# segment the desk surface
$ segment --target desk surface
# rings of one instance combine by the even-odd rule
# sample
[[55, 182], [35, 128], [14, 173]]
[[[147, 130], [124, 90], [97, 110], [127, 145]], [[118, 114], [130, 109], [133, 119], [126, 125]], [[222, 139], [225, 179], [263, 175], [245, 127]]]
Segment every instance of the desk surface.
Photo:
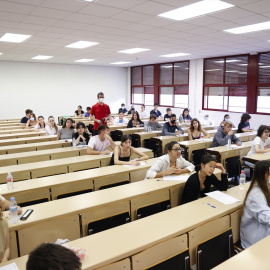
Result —
[[251, 270], [269, 270], [269, 254], [270, 240], [270, 236], [268, 236], [247, 249], [243, 251], [239, 254], [226, 261], [214, 268], [214, 270], [234, 270], [238, 269]]
[[270, 153], [266, 153], [268, 154], [255, 154], [247, 156], [244, 156], [243, 159], [245, 161], [247, 161], [255, 164], [256, 163], [261, 160], [270, 160]]
[[44, 132], [38, 132], [35, 131], [31, 132], [26, 132], [20, 133], [4, 134], [0, 135], [0, 140], [12, 138], [20, 138], [29, 137], [40, 136], [44, 136], [47, 134]]
[[250, 148], [253, 142], [252, 141], [248, 141], [246, 142], [242, 142], [242, 145], [240, 146], [238, 146], [234, 144], [231, 145], [231, 149], [227, 149], [227, 145], [225, 146], [221, 146], [209, 148], [206, 149], [206, 151], [208, 150], [215, 151], [221, 153], [223, 153], [236, 150], [239, 149]]
[[12, 145], [19, 144], [23, 144], [31, 142], [46, 141], [54, 141], [58, 138], [55, 136], [38, 136], [34, 137], [20, 138], [12, 139], [8, 139], [0, 140], [0, 146]]

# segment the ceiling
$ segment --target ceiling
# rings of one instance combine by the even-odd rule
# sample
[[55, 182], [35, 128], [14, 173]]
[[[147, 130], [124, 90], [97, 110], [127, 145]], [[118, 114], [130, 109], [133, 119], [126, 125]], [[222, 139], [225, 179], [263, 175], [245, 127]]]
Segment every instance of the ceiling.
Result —
[[[263, 31], [239, 35], [223, 32], [225, 29], [262, 22], [270, 21], [270, 0], [223, 0], [226, 2], [235, 5], [235, 7], [205, 16], [180, 22], [157, 17], [158, 14], [183, 6], [197, 2], [199, 0], [96, 0], [93, 4], [77, 0], [0, 0], [0, 37], [6, 33], [11, 33], [32, 35], [32, 37], [21, 44], [0, 42], [0, 61], [15, 61], [78, 64], [73, 61], [87, 57], [97, 61], [82, 64], [108, 66], [113, 62], [124, 61], [131, 62], [131, 64], [120, 65], [125, 67], [138, 65], [177, 61], [210, 57], [269, 51], [270, 45], [270, 31]], [[101, 43], [95, 46], [83, 49], [77, 49], [65, 48], [65, 46], [81, 40]], [[131, 55], [120, 53], [118, 51], [136, 47], [146, 48], [151, 50]], [[180, 52], [192, 54], [188, 56], [169, 58], [160, 57], [160, 55]], [[48, 55], [54, 57], [44, 61], [30, 59], [38, 55]]]

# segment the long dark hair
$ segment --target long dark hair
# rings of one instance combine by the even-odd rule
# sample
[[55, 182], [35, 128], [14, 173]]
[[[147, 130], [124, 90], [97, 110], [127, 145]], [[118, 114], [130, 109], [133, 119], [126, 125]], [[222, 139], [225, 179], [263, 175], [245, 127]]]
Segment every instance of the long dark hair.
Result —
[[72, 125], [71, 125], [70, 129], [74, 129], [73, 122], [74, 124], [74, 120], [71, 118], [67, 118], [64, 122], [62, 128], [66, 128], [66, 123], [67, 121], [71, 121]]
[[[58, 127], [55, 121], [54, 123], [54, 127], [56, 131], [57, 133], [58, 131]], [[51, 118], [55, 120], [53, 116], [49, 116], [48, 118], [48, 122]]]
[[241, 117], [240, 123], [241, 121], [242, 124], [246, 123], [247, 120], [251, 119], [251, 117], [248, 113], [244, 113]]
[[132, 143], [132, 139], [130, 135], [126, 134], [122, 136], [121, 139], [121, 145], [122, 147], [122, 143], [127, 142], [125, 141], [130, 140]]
[[264, 131], [266, 130], [270, 131], [270, 127], [266, 125], [260, 125], [258, 131], [257, 132], [257, 136], [260, 137], [261, 137]]
[[205, 165], [210, 162], [213, 161], [217, 162], [216, 161], [216, 156], [212, 155], [203, 155], [201, 158], [201, 163], [200, 165], [196, 165], [195, 167], [195, 171], [197, 172], [201, 170], [201, 164]]
[[270, 208], [270, 193], [265, 176], [267, 173], [269, 176], [270, 161], [266, 160], [263, 160], [256, 163], [252, 178], [250, 186], [246, 194], [242, 210], [242, 215], [246, 202], [247, 198], [250, 192], [256, 184], [261, 190], [265, 196], [268, 205]]
[[225, 119], [228, 115], [229, 117], [229, 114], [225, 114], [224, 117], [223, 121], [225, 121]]
[[[46, 124], [44, 120], [44, 117], [42, 116], [38, 116], [38, 119], [41, 118], [43, 119], [44, 128], [45, 128]], [[38, 121], [38, 125], [41, 129], [42, 128], [39, 122]]]
[[182, 115], [183, 119], [185, 117], [184, 114], [186, 110], [188, 113], [187, 118], [189, 116], [189, 112], [188, 108], [184, 108]]
[[201, 131], [201, 126], [200, 122], [197, 118], [193, 118], [191, 121], [190, 127], [190, 131], [193, 132], [194, 132], [193, 122], [194, 124], [194, 122], [198, 122], [198, 131]]
[[175, 141], [172, 141], [166, 145], [165, 148], [165, 153], [168, 153], [168, 151], [171, 151], [174, 145], [177, 144], [179, 145], [179, 143]]
[[131, 121], [134, 121], [134, 116], [136, 113], [137, 117], [137, 121], [140, 122], [141, 122], [140, 117], [138, 112], [136, 111], [132, 116]]

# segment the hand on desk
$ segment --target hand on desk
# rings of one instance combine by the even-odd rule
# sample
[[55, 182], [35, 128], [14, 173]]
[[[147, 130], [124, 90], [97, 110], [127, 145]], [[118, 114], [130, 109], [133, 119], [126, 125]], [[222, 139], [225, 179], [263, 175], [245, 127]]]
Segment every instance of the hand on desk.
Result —
[[239, 142], [235, 145], [240, 146], [243, 144], [240, 142]]
[[112, 153], [108, 150], [106, 150], [101, 153], [104, 155], [110, 155]]
[[136, 160], [132, 160], [127, 163], [129, 164], [137, 166], [140, 165], [140, 162]]

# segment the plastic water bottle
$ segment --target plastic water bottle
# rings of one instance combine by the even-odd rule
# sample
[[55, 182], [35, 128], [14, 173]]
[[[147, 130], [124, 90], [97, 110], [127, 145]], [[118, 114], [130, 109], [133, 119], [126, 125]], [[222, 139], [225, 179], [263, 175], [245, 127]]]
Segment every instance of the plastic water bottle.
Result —
[[18, 221], [17, 208], [17, 204], [14, 197], [11, 197], [10, 202], [9, 211], [10, 209], [10, 222], [13, 223], [17, 223]]
[[12, 190], [13, 188], [13, 177], [10, 171], [7, 176], [7, 188], [8, 190]]
[[204, 142], [204, 137], [202, 133], [200, 141], [203, 142]]
[[73, 136], [72, 143], [73, 149], [77, 148], [76, 147], [76, 141], [74, 137]]
[[244, 187], [246, 180], [246, 176], [244, 170], [242, 170], [240, 176], [239, 187], [240, 189], [244, 189]]
[[227, 149], [230, 150], [231, 148], [231, 139], [228, 139]]
[[149, 125], [148, 130], [148, 132], [151, 133], [152, 131], [152, 129]]

